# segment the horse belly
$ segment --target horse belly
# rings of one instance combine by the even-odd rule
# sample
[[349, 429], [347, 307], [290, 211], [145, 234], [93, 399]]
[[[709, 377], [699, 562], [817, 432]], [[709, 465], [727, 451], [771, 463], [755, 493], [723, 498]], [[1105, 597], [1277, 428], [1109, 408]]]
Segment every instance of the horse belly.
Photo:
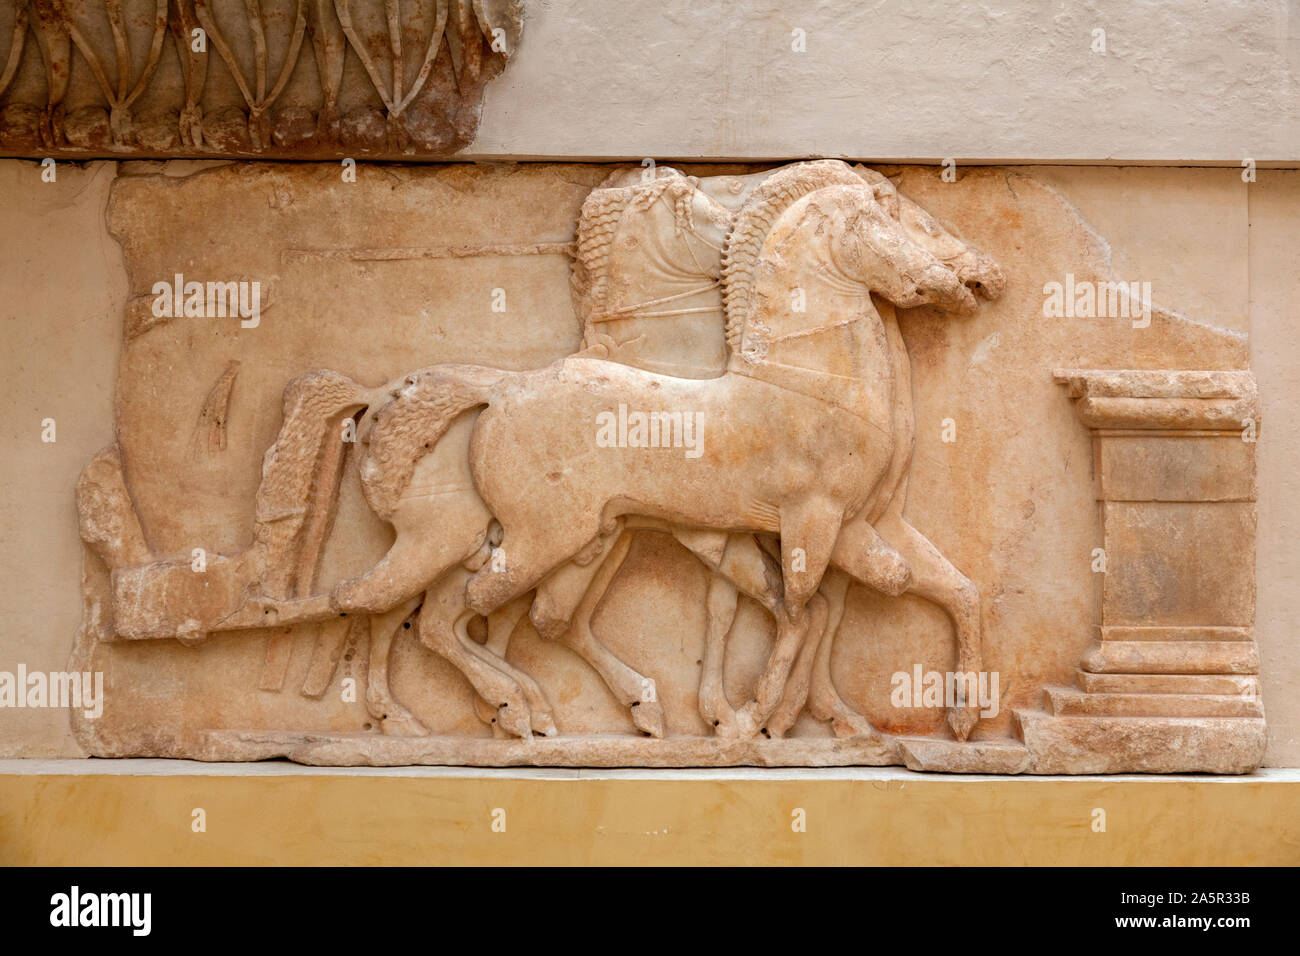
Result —
[[[644, 506], [644, 513], [683, 520], [704, 517], [692, 502], [706, 493], [717, 499], [717, 457], [710, 442], [709, 423], [718, 419], [726, 396], [715, 395], [720, 380], [680, 380], [601, 362], [594, 367], [533, 376], [490, 405], [479, 418], [470, 450], [471, 470], [480, 493], [501, 523], [544, 521], [555, 515], [574, 516], [595, 528], [608, 513], [608, 505], [634, 502]], [[721, 519], [724, 507], [704, 509], [710, 518]]]

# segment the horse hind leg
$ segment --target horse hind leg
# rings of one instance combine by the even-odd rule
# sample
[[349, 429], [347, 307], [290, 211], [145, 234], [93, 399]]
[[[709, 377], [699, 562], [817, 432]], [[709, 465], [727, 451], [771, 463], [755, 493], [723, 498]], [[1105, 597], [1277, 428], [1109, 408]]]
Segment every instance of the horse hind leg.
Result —
[[[529, 722], [536, 734], [549, 737], [556, 735], [555, 719], [551, 717], [551, 703], [537, 682], [506, 660], [506, 652], [515, 626], [528, 608], [526, 596], [517, 597], [487, 615], [477, 615], [487, 619], [487, 639], [485, 644], [479, 644], [469, 636], [469, 624], [476, 614], [465, 615], [465, 590], [474, 570], [481, 567], [491, 555], [484, 545], [478, 554], [448, 574], [446, 583], [439, 587], [439, 594], [445, 594], [446, 622], [466, 652], [513, 679], [528, 702]], [[495, 703], [481, 696], [474, 698], [474, 712], [498, 734], [504, 729], [495, 715]]]
[[430, 731], [393, 696], [390, 686], [389, 671], [390, 656], [396, 635], [405, 627], [411, 627], [409, 619], [419, 604], [419, 598], [409, 600], [383, 614], [371, 616], [369, 621], [370, 641], [365, 700], [367, 711], [380, 725], [383, 734], [393, 736], [426, 736]]
[[466, 588], [467, 606], [485, 616], [515, 597], [534, 589], [552, 571], [570, 562], [602, 538], [599, 529], [593, 525], [588, 532], [575, 523], [512, 525], [503, 520], [505, 527], [504, 537], [492, 560], [476, 572]]
[[[585, 596], [596, 586], [602, 594], [626, 557], [632, 540], [624, 533], [625, 523], [620, 517], [608, 534], [603, 533], [578, 556], [554, 570], [539, 583], [532, 600], [530, 619], [539, 636], [546, 641], [559, 640], [570, 626]], [[596, 583], [603, 570], [603, 577]]]
[[331, 595], [331, 605], [342, 613], [382, 613], [418, 596], [447, 565], [450, 556], [429, 545], [421, 535], [399, 530], [395, 542], [383, 559], [367, 573], [356, 578], [345, 580], [336, 585]]
[[[496, 632], [495, 642], [488, 646], [480, 645], [468, 634], [468, 625], [475, 613], [467, 609], [465, 603], [465, 586], [471, 573], [462, 567], [451, 571], [438, 586], [439, 601], [436, 613], [442, 616], [444, 631], [449, 631], [460, 645], [462, 651], [492, 672], [498, 672], [514, 682], [525, 702], [529, 725], [533, 732], [546, 736], [556, 736], [557, 729], [552, 716], [550, 703], [542, 689], [531, 677], [504, 660], [505, 648], [514, 625], [527, 607], [526, 601], [518, 600], [509, 603], [488, 616], [489, 638]], [[496, 695], [482, 695], [494, 712], [485, 719], [495, 728], [513, 733], [511, 724], [502, 722]], [[476, 707], [479, 716], [483, 718], [484, 712]], [[498, 643], [502, 647], [499, 654], [495, 648]]]
[[389, 519], [395, 530], [395, 540], [388, 553], [366, 575], [338, 583], [330, 597], [338, 611], [383, 612], [421, 594], [448, 569], [471, 558], [485, 542], [493, 517], [474, 487], [466, 462], [472, 419], [466, 418], [452, 427], [434, 449], [418, 461], [407, 486]]
[[[505, 659], [514, 629], [529, 607], [528, 596], [521, 596], [501, 607], [486, 618], [487, 637], [483, 646], [499, 659]], [[474, 699], [474, 705], [477, 716], [486, 724], [490, 725], [496, 735], [506, 736], [496, 722], [496, 706], [477, 694]], [[543, 731], [534, 726], [539, 733]]]
[[704, 654], [699, 692], [699, 709], [702, 716], [713, 728], [716, 736], [727, 738], [739, 737], [736, 713], [725, 694], [725, 656], [727, 639], [736, 619], [739, 590], [721, 574], [714, 573], [710, 577], [707, 594], [707, 615]]
[[624, 662], [597, 638], [592, 628], [592, 619], [602, 599], [629, 553], [633, 535], [631, 531], [623, 531], [598, 568], [576, 609], [569, 627], [560, 634], [560, 642], [585, 660], [600, 676], [612, 693], [628, 710], [635, 727], [647, 736], [662, 738], [665, 733], [665, 720], [662, 706], [657, 697], [657, 686], [653, 679], [642, 675]]
[[[468, 612], [458, 617], [452, 628], [454, 636], [470, 654], [476, 657], [487, 667], [495, 669], [514, 681], [521, 691], [527, 706], [529, 725], [532, 732], [545, 736], [555, 736], [558, 732], [553, 718], [551, 705], [545, 693], [532, 677], [515, 667], [486, 647], [476, 642], [468, 633], [468, 625], [475, 613]], [[503, 725], [503, 729], [509, 730], [509, 726]]]
[[823, 636], [817, 649], [808, 692], [808, 709], [816, 719], [830, 722], [836, 737], [868, 737], [880, 739], [882, 735], [866, 718], [847, 704], [835, 688], [831, 674], [831, 661], [834, 643], [843, 617], [846, 596], [850, 578], [844, 573], [834, 568], [828, 573], [820, 593], [827, 599], [828, 615]]
[[[664, 718], [655, 683], [626, 665], [594, 635], [590, 622], [600, 601], [628, 553], [632, 538], [619, 521], [612, 532], [597, 536], [568, 561], [546, 576], [537, 586], [530, 614], [535, 630], [546, 640], [557, 640], [584, 659], [598, 673], [617, 699], [626, 706], [637, 729], [650, 736], [661, 737], [664, 732]], [[500, 564], [481, 569], [469, 587], [493, 582], [491, 576], [505, 572], [513, 564], [507, 542], [502, 541]], [[520, 536], [511, 536], [510, 543], [521, 540]]]
[[426, 594], [418, 623], [418, 634], [423, 644], [446, 659], [464, 675], [477, 694], [496, 705], [495, 723], [511, 735], [531, 740], [531, 713], [522, 689], [512, 676], [471, 651], [468, 646], [475, 643], [468, 636], [466, 628], [474, 613], [464, 607], [464, 574], [453, 573], [436, 582]]

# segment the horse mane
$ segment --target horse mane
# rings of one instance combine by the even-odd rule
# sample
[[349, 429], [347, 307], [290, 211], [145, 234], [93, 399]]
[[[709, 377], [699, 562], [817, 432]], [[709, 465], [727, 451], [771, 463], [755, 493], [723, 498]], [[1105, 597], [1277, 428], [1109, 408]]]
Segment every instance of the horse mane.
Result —
[[779, 170], [756, 187], [743, 207], [736, 213], [723, 258], [722, 283], [726, 321], [726, 341], [733, 354], [738, 352], [749, 311], [757, 264], [766, 238], [779, 216], [799, 199], [814, 191], [834, 185], [863, 185], [865, 180], [843, 162], [836, 160], [821, 160], [795, 164]]
[[584, 201], [578, 221], [571, 284], [579, 316], [585, 328], [589, 316], [605, 309], [614, 241], [626, 211], [645, 211], [666, 194], [671, 202], [677, 231], [693, 228], [692, 198], [697, 186], [696, 181], [674, 170], [668, 171], [661, 168], [659, 178], [649, 183], [622, 187], [602, 187], [594, 189]]

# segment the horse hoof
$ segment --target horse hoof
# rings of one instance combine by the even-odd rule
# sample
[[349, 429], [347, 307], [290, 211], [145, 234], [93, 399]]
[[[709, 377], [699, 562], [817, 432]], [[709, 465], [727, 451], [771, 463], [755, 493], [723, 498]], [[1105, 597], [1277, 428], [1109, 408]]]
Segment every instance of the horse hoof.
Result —
[[530, 715], [526, 706], [518, 705], [503, 704], [497, 711], [495, 725], [510, 735], [526, 740], [531, 740], [532, 735]]
[[643, 733], [655, 738], [662, 738], [665, 733], [665, 722], [662, 707], [657, 701], [636, 702], [629, 708], [632, 720], [637, 729]]
[[387, 714], [381, 721], [381, 731], [386, 736], [413, 737], [429, 736], [430, 732], [422, 723], [409, 713]]
[[881, 735], [867, 719], [860, 714], [848, 712], [836, 712], [832, 718], [832, 728], [834, 735], [838, 738], [864, 737], [874, 739], [880, 739]]
[[736, 721], [739, 739], [751, 739], [759, 735], [760, 731], [764, 729], [761, 718], [758, 714], [758, 706], [754, 701], [750, 701], [736, 713]]
[[330, 604], [333, 610], [343, 613], [351, 612], [364, 609], [364, 602], [361, 598], [361, 588], [359, 582], [355, 580], [345, 580], [336, 585], [330, 593]]
[[733, 740], [737, 739], [740, 734], [735, 711], [729, 709], [717, 715], [713, 722], [713, 731], [715, 737], [724, 739]]
[[555, 737], [558, 733], [558, 729], [550, 713], [548, 712], [539, 712], [535, 711], [532, 715], [531, 720], [531, 727], [532, 731], [546, 737]]
[[790, 729], [790, 727], [775, 723], [770, 717], [766, 729], [766, 735], [772, 739], [782, 739]]
[[948, 709], [948, 722], [958, 741], [965, 742], [980, 719], [979, 708], [967, 706], [963, 708], [953, 707]]

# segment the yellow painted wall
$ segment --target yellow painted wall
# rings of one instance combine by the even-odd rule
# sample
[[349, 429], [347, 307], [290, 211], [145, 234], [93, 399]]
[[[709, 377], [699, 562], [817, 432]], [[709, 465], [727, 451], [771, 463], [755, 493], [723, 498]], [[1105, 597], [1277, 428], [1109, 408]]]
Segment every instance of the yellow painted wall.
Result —
[[[192, 772], [163, 775], [0, 771], [0, 864], [107, 865], [338, 864], [375, 865], [513, 864], [1214, 865], [1300, 865], [1300, 773], [1270, 770], [1247, 778], [968, 778], [887, 771], [808, 773], [801, 780], [677, 773], [669, 779], [571, 775], [323, 772], [282, 767], [275, 772]], [[206, 833], [191, 831], [194, 808], [206, 811]], [[791, 832], [794, 809], [806, 811], [806, 833]], [[505, 810], [505, 832], [492, 832], [493, 810]], [[1097, 808], [1106, 811], [1106, 832], [1091, 828]]]

